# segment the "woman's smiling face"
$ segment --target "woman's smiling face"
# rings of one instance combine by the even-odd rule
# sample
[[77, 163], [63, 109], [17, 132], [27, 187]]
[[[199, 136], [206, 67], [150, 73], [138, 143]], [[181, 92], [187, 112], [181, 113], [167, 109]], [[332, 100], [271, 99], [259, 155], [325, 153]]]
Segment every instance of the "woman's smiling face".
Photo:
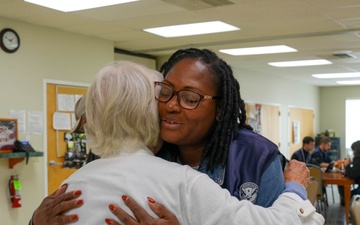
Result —
[[[180, 146], [201, 146], [205, 145], [208, 135], [212, 130], [216, 121], [216, 100], [201, 100], [197, 108], [192, 110], [185, 109], [180, 106], [177, 99], [177, 95], [175, 95], [167, 102], [158, 102], [159, 111], [161, 122], [160, 128], [161, 130], [161, 137], [167, 142]], [[183, 90], [184, 89], [193, 91], [203, 95], [217, 96], [216, 89], [214, 85], [213, 76], [202, 62], [196, 59], [185, 58], [175, 64], [166, 75], [164, 82], [172, 86], [175, 91]]]

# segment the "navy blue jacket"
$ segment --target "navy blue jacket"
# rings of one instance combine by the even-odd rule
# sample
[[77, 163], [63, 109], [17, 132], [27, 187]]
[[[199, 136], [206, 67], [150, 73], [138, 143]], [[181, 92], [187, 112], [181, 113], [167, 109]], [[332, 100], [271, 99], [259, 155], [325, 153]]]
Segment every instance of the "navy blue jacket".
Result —
[[321, 163], [325, 162], [326, 163], [331, 163], [332, 161], [329, 156], [327, 152], [323, 152], [320, 148], [318, 145], [312, 153], [311, 156], [311, 164], [317, 165], [318, 167]]
[[293, 153], [292, 157], [291, 158], [291, 159], [295, 159], [295, 160], [303, 162], [307, 164], [309, 164], [311, 161], [311, 154], [303, 149], [302, 147], [301, 149], [300, 149]]
[[[264, 137], [250, 130], [240, 127], [237, 138], [232, 140], [230, 145], [227, 163], [225, 167], [217, 165], [213, 172], [206, 169], [207, 163], [207, 159], [204, 159], [200, 164], [198, 171], [205, 173], [217, 183], [228, 190], [231, 194], [240, 200], [245, 199], [255, 203], [259, 192], [260, 182], [263, 174], [273, 162], [279, 160], [281, 154], [276, 145]], [[275, 200], [284, 188], [283, 173], [275, 175], [280, 178], [276, 188], [272, 186], [272, 192], [278, 192], [274, 195]], [[157, 155], [169, 161], [178, 161], [177, 156], [163, 148]], [[280, 168], [275, 173], [283, 171]]]

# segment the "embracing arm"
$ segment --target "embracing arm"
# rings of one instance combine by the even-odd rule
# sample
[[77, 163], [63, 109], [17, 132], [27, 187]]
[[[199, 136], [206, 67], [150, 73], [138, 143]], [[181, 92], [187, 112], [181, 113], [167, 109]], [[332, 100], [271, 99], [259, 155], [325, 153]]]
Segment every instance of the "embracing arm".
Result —
[[64, 185], [62, 187], [44, 199], [34, 213], [28, 225], [46, 225], [50, 224], [55, 225], [66, 224], [74, 222], [78, 220], [77, 214], [69, 215], [63, 215], [63, 213], [71, 209], [79, 207], [83, 204], [83, 199], [77, 199], [81, 194], [80, 190], [65, 193], [68, 186]]
[[[264, 208], [253, 204], [245, 200], [239, 201], [215, 186], [212, 186], [211, 182], [203, 179], [204, 184], [197, 188], [191, 198], [193, 204], [199, 204], [194, 207], [200, 210], [194, 220], [191, 224], [217, 224], [221, 223], [226, 224], [246, 224], [250, 225], [263, 224], [271, 224], [275, 225], [282, 224], [294, 225], [307, 224], [317, 225], [324, 224], [325, 221], [322, 215], [318, 214], [313, 206], [306, 198], [306, 187], [310, 179], [309, 171], [304, 163], [292, 160], [284, 171], [284, 175], [286, 183], [286, 189], [274, 203], [270, 208]], [[196, 219], [202, 219], [201, 223], [197, 223]], [[212, 188], [213, 190], [208, 191], [204, 189]], [[215, 196], [214, 192], [218, 193]]]
[[[239, 201], [234, 197], [230, 196], [229, 192], [222, 189], [206, 176], [203, 176], [200, 181], [195, 183], [191, 193], [190, 201], [186, 203], [188, 207], [184, 216], [187, 218], [190, 224], [242, 224], [250, 224], [252, 225], [265, 224], [311, 225], [319, 225], [324, 224], [325, 220], [320, 214], [318, 214], [313, 206], [306, 198], [306, 192], [305, 188], [310, 180], [309, 171], [304, 163], [292, 159], [289, 164], [284, 173], [285, 181], [287, 182], [285, 190], [270, 208], [264, 208], [253, 204], [245, 200]], [[175, 218], [175, 216], [168, 211], [159, 203], [153, 203], [149, 199], [149, 204], [152, 209], [161, 219], [152, 218], [138, 205], [131, 198], [126, 198], [125, 203], [132, 211], [136, 218], [133, 218], [117, 206], [109, 208], [125, 225], [168, 224], [179, 224], [165, 219], [168, 216]], [[119, 225], [115, 221], [107, 219], [108, 224]], [[158, 211], [154, 210], [154, 206], [159, 207], [157, 210], [163, 211], [161, 216]]]

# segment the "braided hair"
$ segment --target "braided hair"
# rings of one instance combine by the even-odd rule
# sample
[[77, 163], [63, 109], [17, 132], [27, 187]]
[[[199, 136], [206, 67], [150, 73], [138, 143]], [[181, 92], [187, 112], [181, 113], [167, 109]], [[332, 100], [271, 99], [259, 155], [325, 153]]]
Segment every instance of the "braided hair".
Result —
[[[200, 60], [205, 65], [206, 65], [213, 78], [217, 93], [216, 95], [221, 97], [218, 103], [221, 114], [212, 134], [208, 139], [208, 141], [202, 154], [202, 161], [206, 158], [209, 160], [207, 166], [207, 170], [213, 170], [216, 165], [225, 165], [228, 155], [228, 151], [232, 136], [237, 136], [237, 131], [239, 127], [244, 127], [253, 130], [250, 126], [246, 124], [246, 117], [245, 104], [240, 94], [240, 85], [234, 76], [231, 68], [225, 61], [221, 59], [213, 52], [207, 49], [187, 48], [189, 49], [182, 49], [177, 51], [161, 66], [160, 70], [165, 78], [169, 71], [175, 64], [184, 59], [188, 58]], [[171, 144], [166, 143], [167, 148], [174, 148]]]

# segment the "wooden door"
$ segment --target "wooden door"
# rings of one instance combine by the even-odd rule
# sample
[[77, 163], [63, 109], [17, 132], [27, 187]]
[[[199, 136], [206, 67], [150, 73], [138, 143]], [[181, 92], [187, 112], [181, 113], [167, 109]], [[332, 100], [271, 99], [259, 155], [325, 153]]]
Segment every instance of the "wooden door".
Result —
[[280, 128], [280, 110], [279, 106], [253, 103], [246, 103], [246, 111], [247, 119], [246, 123], [253, 127], [254, 131], [258, 133], [267, 138], [280, 147], [280, 134], [279, 136]]
[[[64, 134], [70, 131], [64, 130], [55, 130], [53, 126], [53, 116], [55, 112], [59, 112], [72, 114], [74, 110], [64, 111], [62, 110], [58, 111], [57, 99], [58, 100], [58, 95], [69, 96], [73, 95], [76, 102], [75, 97], [85, 95], [87, 91], [86, 87], [71, 86], [55, 84], [47, 84], [47, 138], [48, 162], [47, 166], [48, 176], [48, 194], [52, 193], [59, 188], [59, 186], [63, 180], [67, 179], [70, 175], [76, 171], [76, 169], [70, 168], [63, 168], [64, 161], [64, 157], [67, 150], [67, 145], [64, 139]], [[55, 165], [50, 165], [51, 161], [55, 162]]]
[[[293, 107], [289, 107], [289, 139], [290, 137], [289, 144], [289, 153], [290, 153], [289, 157], [291, 157], [294, 152], [302, 147], [302, 139], [306, 136], [314, 137], [314, 110], [310, 109], [297, 108]], [[295, 127], [299, 125], [298, 129]], [[294, 136], [298, 136], [298, 138], [296, 137]]]

